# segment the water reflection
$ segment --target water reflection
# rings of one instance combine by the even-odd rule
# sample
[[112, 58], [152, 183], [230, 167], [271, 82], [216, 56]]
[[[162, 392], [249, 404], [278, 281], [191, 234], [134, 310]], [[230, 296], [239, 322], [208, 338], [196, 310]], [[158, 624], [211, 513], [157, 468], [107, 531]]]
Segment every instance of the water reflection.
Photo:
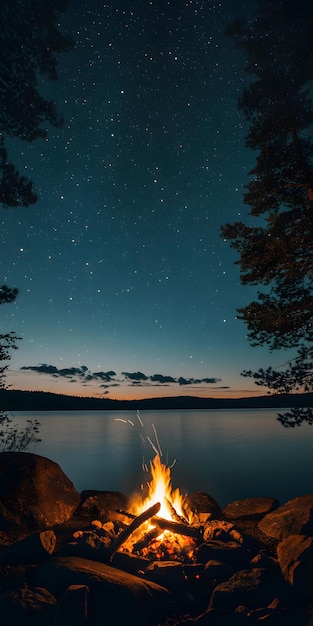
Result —
[[[269, 410], [244, 411], [229, 410], [225, 411], [144, 411], [140, 414], [144, 427], [140, 424], [134, 411], [116, 412], [85, 411], [49, 412], [34, 414], [41, 424], [40, 435], [43, 441], [30, 450], [58, 462], [80, 492], [85, 489], [116, 490], [129, 494], [139, 490], [141, 483], [146, 481], [148, 477], [141, 469], [143, 456], [146, 462], [153, 458], [154, 452], [147, 438], [155, 443], [155, 426], [163, 454], [163, 460], [169, 464], [178, 459], [172, 471], [172, 483], [183, 492], [206, 491], [223, 506], [234, 499], [257, 496], [272, 496], [283, 502], [292, 497], [313, 492], [311, 477], [313, 468], [312, 453], [313, 429], [305, 424], [299, 429], [284, 429], [275, 418], [275, 411]], [[14, 414], [20, 423], [33, 416], [27, 412]]]

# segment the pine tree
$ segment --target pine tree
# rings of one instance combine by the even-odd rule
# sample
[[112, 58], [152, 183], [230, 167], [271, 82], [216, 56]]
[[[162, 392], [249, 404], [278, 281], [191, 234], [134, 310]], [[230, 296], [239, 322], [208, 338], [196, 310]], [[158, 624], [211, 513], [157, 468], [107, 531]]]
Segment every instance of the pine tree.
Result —
[[[275, 3], [259, 0], [258, 7], [251, 22], [237, 22], [229, 29], [238, 46], [244, 50], [247, 60], [246, 71], [250, 79], [238, 103], [249, 124], [246, 146], [257, 152], [255, 167], [250, 171], [251, 181], [247, 184], [244, 200], [250, 207], [250, 215], [259, 219], [259, 226], [248, 226], [241, 222], [224, 225], [222, 235], [240, 255], [236, 263], [240, 266], [242, 284], [264, 285], [257, 299], [238, 311], [238, 317], [246, 322], [249, 331], [248, 337], [253, 346], [266, 344], [273, 350], [284, 348], [297, 348], [297, 353], [294, 362], [289, 363], [284, 371], [276, 372], [271, 368], [242, 374], [254, 377], [256, 384], [265, 385], [274, 392], [302, 390], [313, 391], [313, 319], [312, 283], [313, 279], [313, 144], [310, 134], [313, 123], [313, 107], [311, 95], [313, 72], [313, 5], [303, 0], [279, 0]], [[284, 425], [300, 424], [304, 419], [313, 424], [313, 410], [279, 416]]]
[[22, 140], [30, 141], [47, 135], [46, 123], [57, 127], [62, 125], [63, 121], [53, 102], [43, 97], [38, 88], [38, 77], [42, 76], [52, 80], [57, 80], [57, 71], [56, 54], [68, 49], [71, 41], [60, 32], [58, 25], [60, 14], [65, 11], [69, 0], [2, 0], [0, 4], [0, 47], [1, 51], [0, 60], [0, 203], [5, 207], [27, 206], [35, 202], [37, 198], [32, 189], [33, 183], [19, 173], [14, 164], [9, 162], [5, 141], [6, 136], [17, 137]]

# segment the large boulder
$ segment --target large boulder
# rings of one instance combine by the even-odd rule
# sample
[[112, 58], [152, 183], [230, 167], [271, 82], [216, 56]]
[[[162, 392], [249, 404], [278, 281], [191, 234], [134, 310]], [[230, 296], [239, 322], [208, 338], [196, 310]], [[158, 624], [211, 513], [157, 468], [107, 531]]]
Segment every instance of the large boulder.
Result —
[[293, 534], [313, 535], [313, 495], [311, 494], [295, 498], [287, 502], [274, 511], [266, 515], [258, 524], [259, 528], [265, 535], [281, 540]]
[[279, 564], [284, 578], [293, 588], [298, 595], [312, 601], [313, 593], [313, 537], [301, 535], [291, 535], [278, 544], [277, 549], [277, 555]]
[[85, 585], [90, 589], [89, 604], [91, 621], [96, 626], [101, 626], [105, 623], [137, 625], [154, 623], [154, 619], [166, 614], [172, 603], [172, 597], [168, 590], [157, 584], [117, 569], [109, 565], [77, 557], [57, 557], [38, 567], [33, 573], [33, 583], [42, 585], [58, 598], [62, 598], [67, 588], [73, 585]]
[[275, 499], [271, 497], [257, 497], [255, 498], [248, 498], [232, 502], [225, 506], [223, 510], [223, 514], [227, 519], [234, 520], [244, 518], [255, 519], [259, 519], [278, 508], [279, 502]]
[[5, 452], [0, 454], [0, 529], [7, 530], [18, 528], [23, 531], [43, 529], [55, 524], [63, 523], [72, 516], [80, 501], [80, 497], [73, 484], [61, 469], [58, 464], [44, 457], [24, 452]]

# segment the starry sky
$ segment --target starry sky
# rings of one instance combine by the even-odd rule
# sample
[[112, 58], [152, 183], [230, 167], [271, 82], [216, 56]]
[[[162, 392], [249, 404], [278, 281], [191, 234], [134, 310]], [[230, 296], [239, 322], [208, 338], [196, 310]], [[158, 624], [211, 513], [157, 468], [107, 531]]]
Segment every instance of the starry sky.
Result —
[[243, 192], [256, 156], [245, 147], [246, 122], [236, 103], [246, 82], [243, 54], [224, 33], [229, 22], [248, 13], [253, 3], [236, 0], [109, 0], [72, 1], [61, 21], [61, 29], [72, 37], [74, 45], [70, 51], [58, 56], [59, 80], [53, 83], [40, 77], [40, 92], [54, 100], [65, 119], [64, 129], [48, 128], [48, 137], [29, 144], [14, 138], [8, 142], [9, 156], [20, 170], [34, 181], [39, 202], [25, 209], [0, 209], [2, 282], [20, 289], [16, 302], [1, 307], [1, 332], [13, 330], [23, 339], [12, 356], [7, 382], [14, 388], [116, 398], [135, 398], [181, 395], [233, 397], [264, 392], [239, 374], [243, 370], [284, 363], [286, 354], [270, 354], [266, 347], [252, 348], [246, 338], [247, 328], [236, 317], [236, 310], [255, 298], [256, 288], [241, 286], [235, 253], [220, 236], [220, 225], [240, 219], [247, 221], [248, 207], [243, 204]]

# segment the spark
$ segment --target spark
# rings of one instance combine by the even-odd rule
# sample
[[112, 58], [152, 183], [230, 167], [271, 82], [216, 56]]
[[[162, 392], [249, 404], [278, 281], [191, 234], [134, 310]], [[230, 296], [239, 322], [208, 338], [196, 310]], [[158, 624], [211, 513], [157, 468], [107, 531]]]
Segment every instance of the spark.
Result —
[[159, 454], [159, 451], [158, 450], [152, 441], [149, 436], [147, 436], [147, 440], [150, 444], [153, 450], [156, 454]]
[[162, 451], [159, 441], [156, 429], [153, 423], [152, 422], [152, 427], [155, 435], [155, 439], [157, 443], [157, 446], [159, 451], [159, 455], [162, 456]]
[[144, 425], [141, 419], [139, 410], [137, 410], [137, 414], [136, 412], [137, 418], [141, 426], [144, 427]]

